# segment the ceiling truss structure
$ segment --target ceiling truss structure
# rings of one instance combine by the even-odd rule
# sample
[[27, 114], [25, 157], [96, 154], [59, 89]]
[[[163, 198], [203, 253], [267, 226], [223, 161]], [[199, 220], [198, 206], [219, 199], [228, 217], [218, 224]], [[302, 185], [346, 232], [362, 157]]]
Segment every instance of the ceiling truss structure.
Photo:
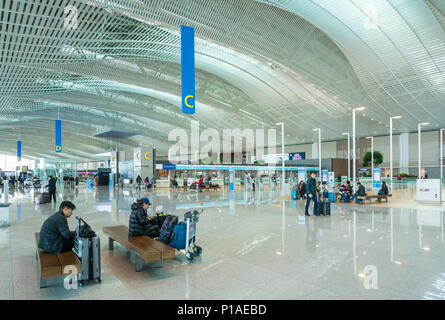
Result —
[[[190, 130], [191, 120], [199, 121], [201, 129], [213, 128], [222, 133], [222, 129], [276, 129], [275, 122], [284, 121], [286, 130], [285, 143], [290, 145], [313, 142], [316, 138], [313, 128], [322, 128], [323, 141], [345, 139], [341, 134], [351, 128], [352, 107], [367, 106], [357, 121], [360, 136], [387, 134], [389, 116], [403, 115], [396, 125], [395, 133], [414, 131], [418, 122], [429, 121], [433, 127], [443, 127], [445, 123], [444, 105], [445, 101], [445, 53], [444, 4], [439, 0], [407, 1], [325, 0], [263, 0], [143, 0], [39, 0], [35, 1], [7, 0], [0, 5], [0, 150], [14, 154], [20, 128], [24, 157], [54, 157], [54, 118], [63, 120], [63, 158], [88, 159], [111, 148], [132, 148], [142, 142], [156, 147], [160, 155], [166, 155], [171, 144], [168, 140], [168, 133], [175, 128]], [[180, 44], [179, 27], [182, 23], [195, 28], [196, 71], [196, 114], [189, 116], [180, 113]], [[107, 130], [119, 130], [138, 134], [122, 141], [106, 140], [93, 135]], [[77, 18], [75, 27], [67, 27], [67, 16], [64, 10], [68, 5], [76, 8]], [[378, 13], [377, 17], [371, 15], [369, 9], [371, 2]], [[364, 21], [372, 22], [372, 28], [366, 28]]]

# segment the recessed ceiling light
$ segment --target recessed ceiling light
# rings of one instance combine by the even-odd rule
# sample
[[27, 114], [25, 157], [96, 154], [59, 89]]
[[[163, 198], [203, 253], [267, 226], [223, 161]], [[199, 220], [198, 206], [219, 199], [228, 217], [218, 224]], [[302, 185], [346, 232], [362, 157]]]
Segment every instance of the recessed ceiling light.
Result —
[[370, 118], [370, 120], [375, 120], [372, 118]]
[[379, 120], [378, 124], [382, 124], [381, 120], [380, 122]]

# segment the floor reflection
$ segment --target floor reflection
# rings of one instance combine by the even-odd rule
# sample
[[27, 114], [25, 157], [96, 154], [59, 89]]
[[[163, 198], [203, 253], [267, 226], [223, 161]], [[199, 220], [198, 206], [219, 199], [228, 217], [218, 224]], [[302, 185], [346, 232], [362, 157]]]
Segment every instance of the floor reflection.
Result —
[[[441, 299], [445, 298], [444, 274], [445, 270], [444, 215], [442, 208], [407, 208], [331, 203], [331, 216], [304, 216], [304, 201], [292, 201], [282, 198], [279, 191], [192, 192], [180, 192], [165, 190], [137, 192], [106, 187], [94, 188], [58, 189], [57, 203], [36, 205], [34, 200], [42, 190], [10, 190], [9, 196], [10, 207], [0, 212], [0, 220], [10, 224], [0, 229], [0, 270], [4, 276], [0, 286], [0, 298], [21, 298], [33, 295], [39, 298], [86, 298], [90, 297], [111, 298], [120, 293], [128, 298], [181, 299], [237, 299]], [[85, 219], [102, 239], [104, 283], [83, 289], [76, 294], [68, 295], [56, 290], [51, 294], [38, 288], [38, 279], [29, 273], [35, 271], [33, 234], [48, 216], [56, 211], [62, 200], [72, 200], [77, 206], [75, 214]], [[123, 224], [128, 225], [131, 204], [140, 197], [148, 197], [156, 211], [162, 211], [183, 217], [184, 212], [194, 208], [204, 208], [197, 230], [197, 241], [203, 248], [203, 255], [192, 265], [181, 255], [166, 262], [161, 270], [149, 267], [136, 274], [123, 249], [118, 249], [111, 253], [106, 248], [107, 240], [101, 232], [103, 226]], [[371, 275], [369, 270], [377, 270], [378, 289], [366, 289], [365, 284]], [[13, 268], [19, 261], [27, 261], [27, 268]], [[74, 219], [69, 219], [70, 228], [74, 229]], [[154, 289], [159, 290], [157, 295], [152, 293]]]

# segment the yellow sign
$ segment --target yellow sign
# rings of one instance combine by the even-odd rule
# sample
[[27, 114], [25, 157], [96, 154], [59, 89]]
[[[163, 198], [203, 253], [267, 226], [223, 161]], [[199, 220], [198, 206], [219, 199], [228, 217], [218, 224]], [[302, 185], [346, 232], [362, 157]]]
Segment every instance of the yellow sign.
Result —
[[144, 157], [146, 160], [150, 160], [149, 153], [150, 155], [150, 152], [146, 152], [144, 156]]
[[140, 160], [140, 153], [139, 150], [136, 154], [136, 160]]
[[185, 105], [190, 108], [194, 108], [194, 106], [189, 105], [187, 101], [189, 98], [193, 98], [193, 95], [189, 95], [185, 97], [184, 100]]
[[59, 146], [56, 146], [56, 151], [61, 151], [62, 147], [61, 149], [61, 146], [57, 145]]

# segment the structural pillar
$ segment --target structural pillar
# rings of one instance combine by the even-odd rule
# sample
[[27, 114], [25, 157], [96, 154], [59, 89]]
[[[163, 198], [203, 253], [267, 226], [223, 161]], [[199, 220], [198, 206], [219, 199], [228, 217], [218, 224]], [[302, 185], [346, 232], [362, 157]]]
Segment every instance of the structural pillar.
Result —
[[312, 145], [312, 159], [318, 159], [318, 143], [314, 142]]
[[409, 173], [409, 133], [402, 133], [399, 137], [399, 174], [402, 173]]

